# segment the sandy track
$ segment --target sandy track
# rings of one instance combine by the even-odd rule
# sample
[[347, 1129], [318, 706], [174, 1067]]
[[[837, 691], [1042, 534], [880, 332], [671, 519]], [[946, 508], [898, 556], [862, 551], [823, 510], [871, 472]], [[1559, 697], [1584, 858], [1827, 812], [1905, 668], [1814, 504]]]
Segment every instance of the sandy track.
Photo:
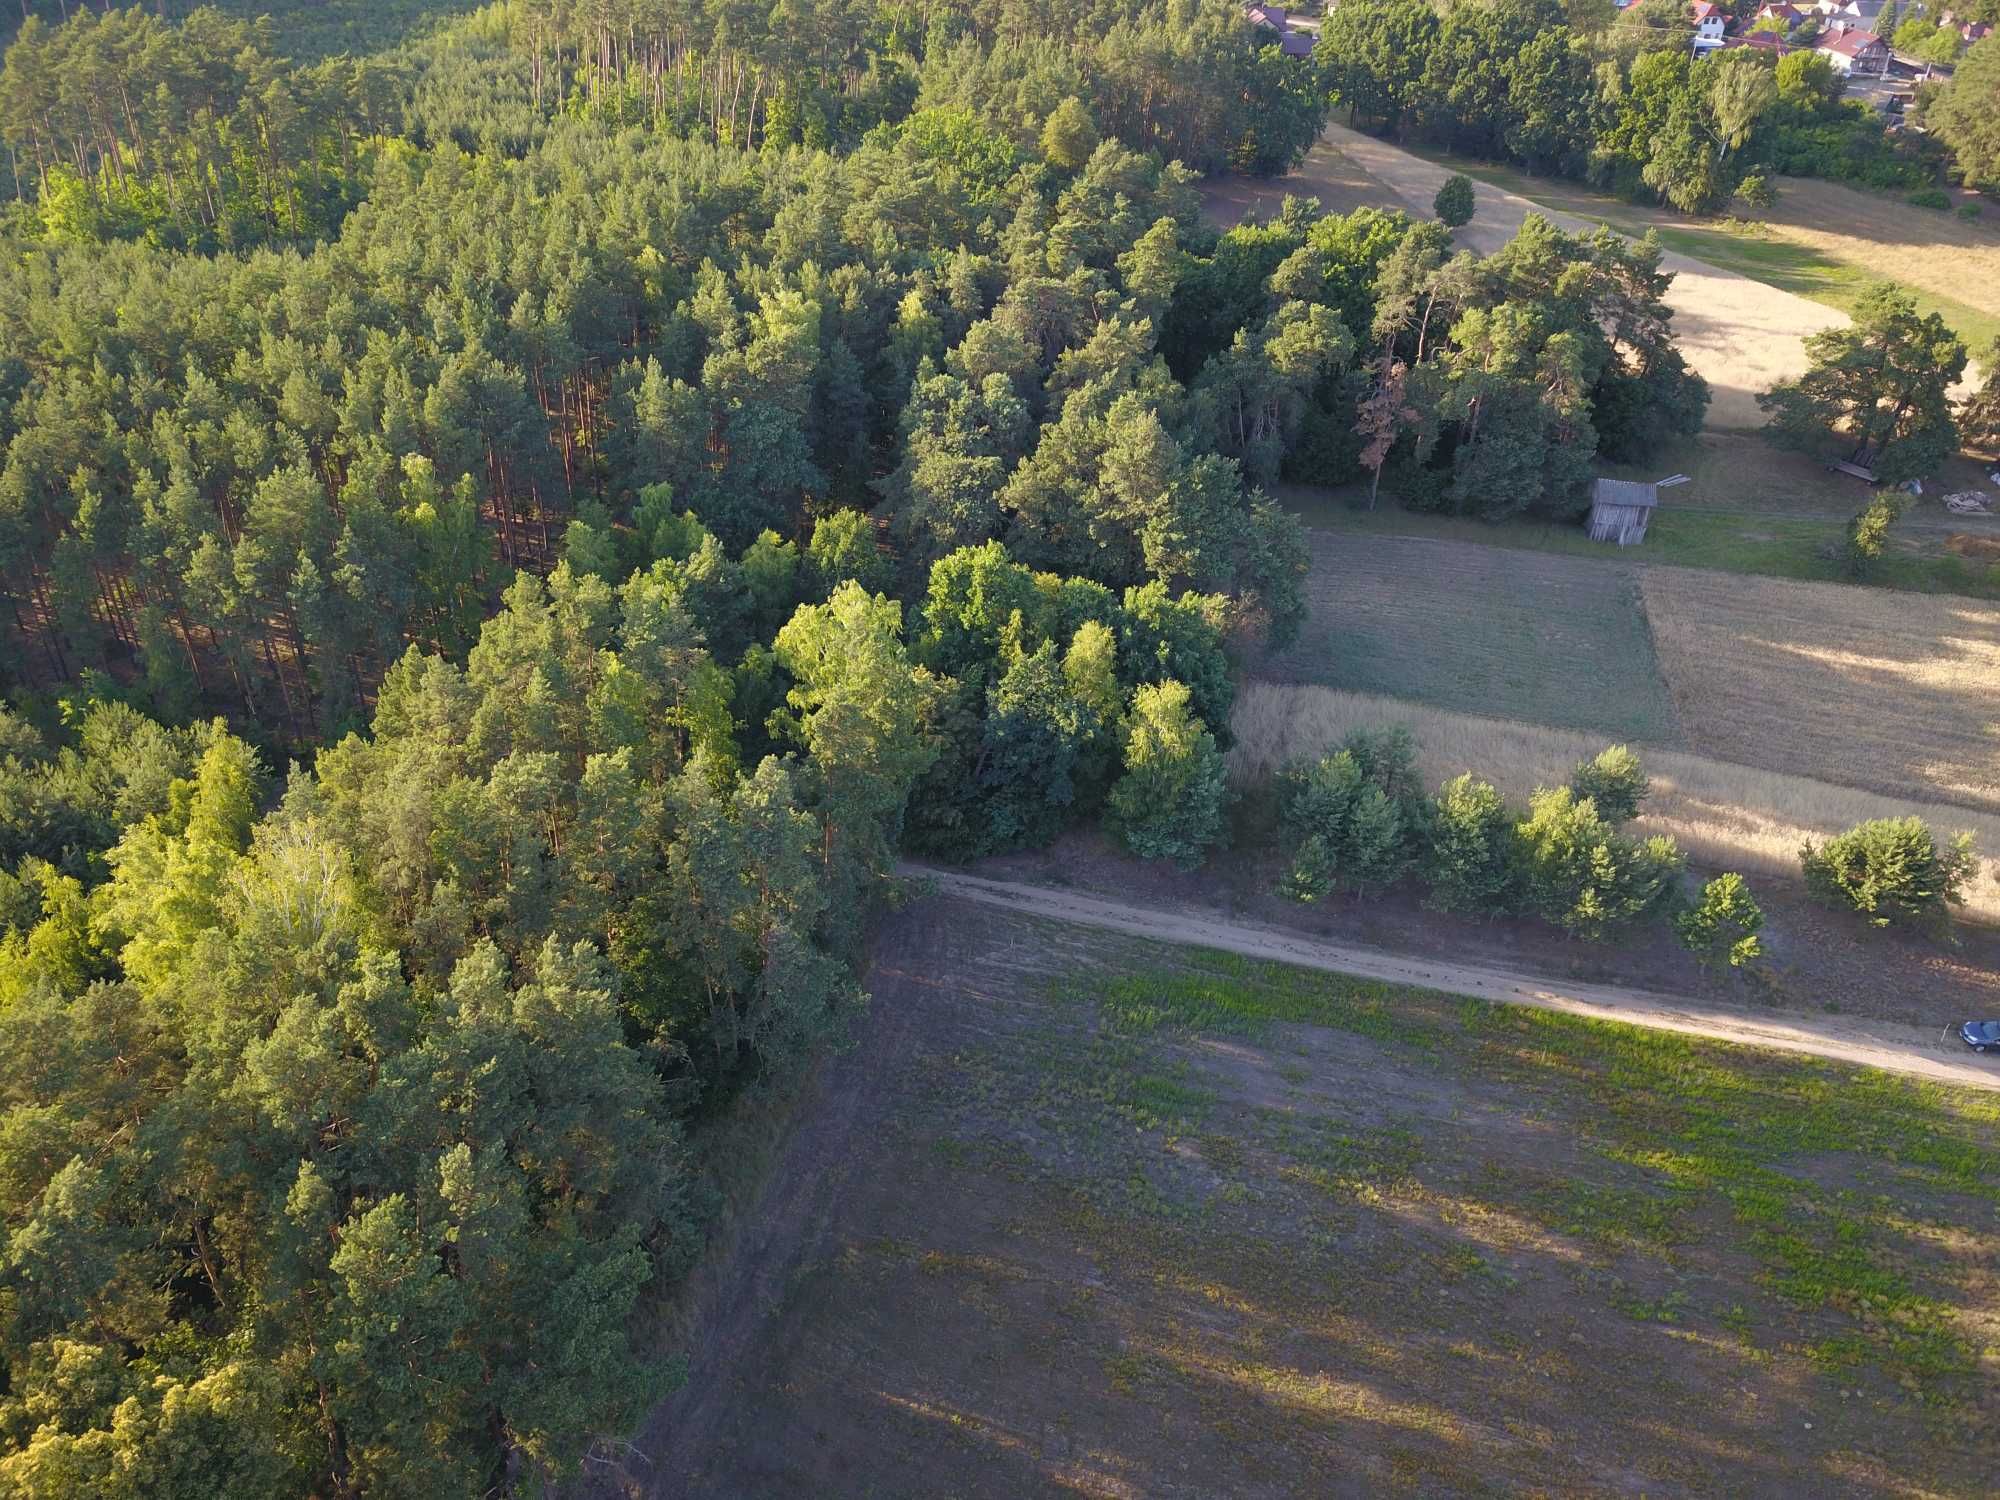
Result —
[[[1676, 276], [1666, 299], [1673, 309], [1675, 338], [1690, 365], [1710, 382], [1713, 397], [1707, 420], [1711, 428], [1741, 430], [1761, 427], [1765, 418], [1754, 402], [1757, 393], [1805, 371], [1804, 338], [1827, 327], [1843, 326], [1850, 320], [1837, 310], [1691, 258], [1668, 251], [1661, 264]], [[1410, 214], [1429, 219], [1436, 191], [1452, 170], [1339, 124], [1330, 124], [1302, 172], [1264, 184], [1241, 203], [1216, 201], [1217, 210], [1272, 209], [1282, 193], [1316, 194], [1316, 172], [1333, 172], [1339, 180], [1331, 197], [1344, 204], [1352, 195], [1350, 176], [1379, 182]], [[1568, 232], [1591, 232], [1598, 226], [1584, 219], [1540, 206], [1513, 192], [1476, 180], [1474, 220], [1456, 232], [1457, 243], [1482, 255], [1493, 253], [1515, 235], [1528, 212], [1540, 213]], [[1338, 169], [1329, 167], [1324, 156], [1330, 146], [1346, 161]]]
[[1943, 1083], [2000, 1090], [2000, 1061], [1987, 1062], [1931, 1031], [1887, 1022], [1839, 1021], [1688, 1004], [1674, 997], [1635, 989], [1545, 981], [1499, 969], [1448, 963], [1354, 946], [1332, 944], [1199, 910], [1146, 908], [1071, 890], [996, 881], [927, 866], [905, 864], [903, 875], [930, 880], [941, 896], [983, 903], [1021, 914], [1076, 923], [1179, 946], [1199, 946], [1307, 968], [1636, 1025], [1873, 1067]]

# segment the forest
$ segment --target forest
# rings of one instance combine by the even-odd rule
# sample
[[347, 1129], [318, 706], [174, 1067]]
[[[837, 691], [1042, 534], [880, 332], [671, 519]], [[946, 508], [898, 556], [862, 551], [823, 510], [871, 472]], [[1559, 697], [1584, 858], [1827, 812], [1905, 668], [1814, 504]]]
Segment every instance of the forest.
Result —
[[[1995, 116], [1992, 83], [1981, 71], [2000, 51], [1989, 42], [1975, 48], [1956, 83], [1926, 85], [1918, 104], [1935, 113], [1936, 132], [1890, 131], [1881, 113], [1844, 95], [1844, 80], [1820, 52], [1731, 48], [1699, 61], [1688, 54], [1692, 22], [1677, 0], [1646, 0], [1625, 10], [1548, 0], [1510, 0], [1436, 8], [1426, 0], [1350, 0], [1330, 14], [1314, 56], [1330, 91], [1357, 124], [1544, 174], [1586, 180], [1631, 198], [1666, 203], [1688, 214], [1714, 214], [1749, 184], [1746, 201], [1756, 207], [1771, 174], [1823, 177], [1887, 188], [1923, 188], [1937, 182], [1952, 157], [1970, 184], [1990, 180], [1991, 149], [1974, 143]], [[1746, 32], [1756, 7], [1738, 6]]]
[[1277, 218], [1217, 233], [1193, 190], [1203, 171], [1285, 169], [1313, 140], [1326, 98], [1222, 0], [1051, 13], [1033, 5], [572, 9], [520, 0], [438, 25], [377, 56], [286, 57], [284, 23], [121, 9], [23, 21], [0, 74], [0, 131], [16, 175], [0, 287], [0, 999], [0, 1497], [532, 1494], [630, 1426], [677, 1376], [629, 1335], [698, 1255], [717, 1202], [717, 1130], [849, 1030], [867, 926], [900, 849], [958, 858], [1034, 845], [1095, 820], [1138, 855], [1196, 864], [1228, 831], [1221, 767], [1238, 660], [1300, 624], [1305, 541], [1268, 486], [1392, 472], [1413, 502], [1472, 516], [1579, 514], [1594, 453], [1633, 457], [1699, 426], [1707, 392], [1674, 350], [1657, 247], [1530, 223], [1489, 259], [1455, 250], [1442, 224], [1289, 200]]

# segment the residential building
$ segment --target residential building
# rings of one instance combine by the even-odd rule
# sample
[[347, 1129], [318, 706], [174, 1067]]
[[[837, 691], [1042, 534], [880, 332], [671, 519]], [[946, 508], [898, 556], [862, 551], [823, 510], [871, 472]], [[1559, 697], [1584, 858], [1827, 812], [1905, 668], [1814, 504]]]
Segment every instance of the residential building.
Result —
[[1816, 41], [1815, 49], [1827, 57], [1834, 70], [1843, 74], [1859, 76], [1881, 76], [1887, 72], [1890, 59], [1890, 47], [1873, 32], [1836, 24]]
[[1246, 7], [1245, 17], [1260, 26], [1276, 33], [1276, 39], [1284, 55], [1290, 57], [1307, 57], [1313, 52], [1314, 37], [1291, 26], [1286, 7], [1272, 4], [1254, 4]]

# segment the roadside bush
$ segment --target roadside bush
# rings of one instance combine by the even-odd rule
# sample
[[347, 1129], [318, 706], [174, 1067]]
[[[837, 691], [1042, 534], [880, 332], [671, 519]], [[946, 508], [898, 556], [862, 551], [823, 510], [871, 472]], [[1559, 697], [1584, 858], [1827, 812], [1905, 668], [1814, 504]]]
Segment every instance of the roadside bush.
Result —
[[1385, 728], [1353, 730], [1342, 742], [1342, 750], [1352, 754], [1364, 776], [1395, 805], [1414, 843], [1421, 844], [1428, 818], [1430, 805], [1417, 764], [1419, 746], [1407, 726], [1398, 725]]
[[1843, 567], [1849, 577], [1858, 580], [1868, 577], [1882, 555], [1889, 530], [1905, 511], [1910, 497], [1903, 491], [1886, 489], [1877, 492], [1866, 506], [1848, 524], [1843, 553]]
[[1939, 211], [1949, 211], [1953, 205], [1949, 195], [1940, 189], [1926, 188], [1909, 194], [1905, 200], [1911, 206]]
[[1983, 207], [1978, 201], [1968, 201], [1959, 205], [1956, 211], [1958, 217], [1968, 222], [1976, 222], [1980, 220], [1983, 214]]
[[1441, 186], [1434, 199], [1434, 210], [1439, 220], [1449, 228], [1461, 227], [1473, 218], [1476, 205], [1474, 188], [1470, 179], [1462, 174], [1452, 174]]
[[1963, 886], [1976, 867], [1971, 835], [1962, 833], [1942, 845], [1927, 824], [1915, 816], [1867, 821], [1821, 845], [1807, 839], [1801, 850], [1801, 864], [1809, 895], [1826, 906], [1855, 911], [1875, 926], [1903, 925], [1935, 929], [1948, 921], [1950, 905], [1963, 902]]
[[1650, 791], [1650, 782], [1637, 755], [1625, 745], [1608, 747], [1593, 759], [1579, 764], [1572, 775], [1570, 787], [1578, 798], [1587, 798], [1595, 803], [1598, 813], [1612, 824], [1622, 824], [1633, 819]]
[[1673, 918], [1676, 933], [1705, 969], [1741, 968], [1763, 955], [1759, 934], [1765, 918], [1741, 875], [1729, 872], [1706, 883], [1699, 902]]
[[1384, 889], [1405, 874], [1424, 846], [1431, 809], [1416, 768], [1416, 744], [1406, 727], [1350, 733], [1339, 752], [1285, 772], [1281, 828], [1296, 852], [1279, 889], [1297, 901], [1314, 901], [1341, 889], [1357, 894]]
[[1322, 899], [1338, 889], [1361, 894], [1385, 888], [1399, 878], [1409, 865], [1409, 851], [1397, 805], [1366, 777], [1354, 754], [1344, 750], [1288, 773], [1281, 825], [1287, 841], [1295, 846], [1292, 864], [1279, 884], [1281, 892], [1302, 903]]
[[1429, 850], [1423, 873], [1429, 888], [1428, 902], [1434, 909], [1470, 915], [1499, 916], [1511, 913], [1518, 906], [1519, 862], [1513, 816], [1497, 788], [1466, 773], [1441, 786], [1431, 808]]
[[1685, 860], [1671, 838], [1659, 835], [1639, 843], [1621, 836], [1588, 799], [1579, 799], [1571, 788], [1541, 789], [1531, 799], [1528, 817], [1516, 826], [1523, 865], [1525, 908], [1575, 936], [1594, 939], [1653, 910], [1668, 893]]
[[1187, 867], [1198, 865], [1223, 832], [1225, 807], [1224, 762], [1213, 736], [1191, 708], [1189, 688], [1170, 680], [1136, 689], [1126, 740], [1125, 773], [1112, 789], [1108, 802], [1107, 823], [1131, 852], [1146, 858], [1170, 858]]

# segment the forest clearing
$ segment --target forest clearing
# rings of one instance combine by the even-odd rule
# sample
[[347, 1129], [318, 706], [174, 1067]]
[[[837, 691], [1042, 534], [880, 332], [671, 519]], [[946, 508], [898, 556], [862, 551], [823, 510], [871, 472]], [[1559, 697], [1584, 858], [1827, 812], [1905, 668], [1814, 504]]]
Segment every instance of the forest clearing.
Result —
[[1142, 943], [933, 898], [885, 923], [869, 978], [877, 1003], [862, 1047], [832, 1062], [806, 1094], [769, 1192], [741, 1226], [761, 1255], [717, 1286], [715, 1343], [695, 1353], [688, 1383], [592, 1494], [886, 1493], [1168, 1495], [1595, 1493], [1980, 1494], [1996, 1455], [1976, 1421], [1976, 1350], [1994, 1331], [1968, 1308], [1993, 1307], [1990, 1160], [2000, 1113], [1993, 1099], [1714, 1044]]

